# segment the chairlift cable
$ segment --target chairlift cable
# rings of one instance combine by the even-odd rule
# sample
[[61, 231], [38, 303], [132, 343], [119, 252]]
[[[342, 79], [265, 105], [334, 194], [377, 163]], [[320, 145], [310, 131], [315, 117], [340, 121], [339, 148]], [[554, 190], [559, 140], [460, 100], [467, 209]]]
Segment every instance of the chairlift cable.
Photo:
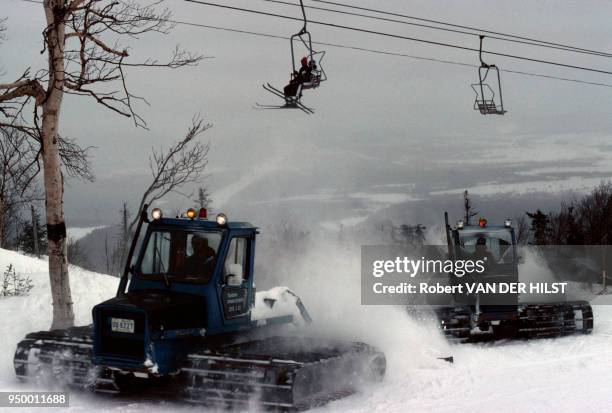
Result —
[[[413, 55], [405, 53], [395, 52], [336, 43], [313, 41], [314, 45], [345, 49], [360, 52], [412, 59], [472, 68], [477, 68], [480, 66], [472, 64], [445, 59]], [[241, 34], [281, 40], [289, 40], [290, 38], [286, 36], [225, 27], [221, 26], [207, 25], [198, 23], [175, 20], [168, 20], [168, 22], [176, 24]], [[509, 69], [499, 69], [503, 72], [527, 76], [536, 77], [597, 86], [612, 88], [612, 84], [598, 82], [588, 81], [580, 79], [570, 78]], [[33, 2], [35, 0], [21, 0], [24, 1], [29, 1]]]
[[[403, 53], [366, 48], [362, 47], [336, 43], [313, 41], [313, 45], [345, 49], [360, 52], [384, 55], [388, 56], [406, 58], [444, 64], [473, 68], [478, 68], [478, 65], [463, 62], [459, 62], [451, 60], [420, 56]], [[283, 40], [289, 40], [289, 37], [285, 36], [225, 27], [219, 26], [206, 25], [197, 23], [174, 20], [168, 20], [171, 23], [209, 29], [230, 32], [258, 37], [269, 38]], [[612, 88], [612, 84], [598, 82], [588, 81], [580, 79], [570, 78], [509, 69], [500, 69], [502, 72], [527, 76], [536, 77], [569, 82]]]
[[[353, 16], [388, 22], [397, 23], [413, 26], [455, 33], [472, 36], [478, 36], [482, 33], [495, 33], [484, 30], [479, 30], [479, 32], [468, 32], [468, 31], [428, 25], [427, 24], [417, 23], [407, 21], [364, 14], [341, 10], [312, 6], [303, 6], [309, 9], [334, 13]], [[512, 37], [511, 38], [494, 35], [487, 35], [488, 38], [515, 43], [560, 50], [568, 52], [572, 52], [603, 57], [612, 57], [612, 54], [608, 53], [588, 50], [569, 46], [549, 44], [549, 42], [534, 40], [515, 40], [512, 35], [504, 35]], [[291, 6], [301, 6], [294, 3], [281, 0], [260, 0], [266, 2]], [[474, 31], [479, 29], [470, 29]]]
[[[376, 35], [393, 38], [452, 48], [474, 52], [479, 52], [479, 49], [470, 47], [424, 39], [388, 33], [349, 26], [332, 23], [313, 20], [308, 20], [312, 24], [316, 24], [324, 26]], [[517, 60], [527, 61], [585, 71], [612, 75], [612, 71], [568, 64], [510, 54], [483, 50], [484, 53]], [[230, 10], [250, 13], [289, 20], [303, 20], [300, 18], [274, 13], [226, 5], [199, 0], [184, 0], [184, 1], [206, 6], [218, 7]]]
[[408, 15], [358, 6], [326, 0], [310, 0], [313, 2], [337, 6], [363, 11], [372, 12], [380, 14], [387, 15], [420, 21], [448, 26], [462, 29], [471, 30], [481, 33], [485, 33], [532, 42], [540, 43], [543, 45], [547, 45], [556, 46], [560, 48], [571, 50], [586, 52], [593, 54], [605, 56], [612, 56], [612, 53], [603, 52], [564, 44], [541, 40], [533, 38], [515, 35], [468, 26], [456, 24], [438, 20], [429, 19]]
[[[431, 57], [427, 57], [395, 52], [336, 43], [313, 41], [313, 44], [317, 45], [350, 50], [367, 53], [378, 54], [388, 56], [406, 58], [444, 64], [474, 68], [478, 68], [478, 65], [450, 60]], [[197, 28], [221, 31], [272, 39], [283, 40], [289, 40], [289, 37], [281, 35], [276, 35], [268, 33], [252, 31], [221, 26], [209, 25], [181, 20], [167, 19], [169, 23]], [[577, 79], [524, 71], [508, 69], [500, 69], [502, 72], [526, 76], [542, 78], [603, 87], [612, 88], [612, 84]], [[29, 3], [42, 4], [42, 0], [18, 0]]]
[[[405, 53], [395, 52], [336, 43], [313, 41], [313, 45], [323, 46], [351, 50], [360, 52], [412, 59], [472, 68], [478, 68], [479, 66], [473, 64], [438, 58], [413, 55]], [[284, 40], [289, 40], [290, 38], [286, 36], [225, 27], [221, 26], [208, 25], [191, 22], [175, 20], [168, 20], [168, 22], [175, 24], [235, 33], [273, 39]], [[580, 79], [570, 78], [509, 69], [499, 69], [503, 72], [527, 76], [543, 78], [604, 87], [612, 88], [612, 84], [598, 82], [588, 81]], [[33, 2], [35, 0], [21, 0]]]

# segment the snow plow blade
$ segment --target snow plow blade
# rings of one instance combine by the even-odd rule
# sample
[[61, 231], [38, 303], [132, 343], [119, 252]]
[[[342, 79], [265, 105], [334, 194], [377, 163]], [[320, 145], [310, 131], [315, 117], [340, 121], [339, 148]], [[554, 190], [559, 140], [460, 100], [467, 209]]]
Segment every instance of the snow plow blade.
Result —
[[435, 312], [439, 321], [441, 330], [450, 341], [469, 342], [513, 338], [521, 339], [540, 338], [548, 338], [580, 334], [588, 334], [593, 330], [594, 321], [592, 308], [588, 302], [584, 301], [570, 302], [545, 303], [537, 304], [519, 304], [516, 317], [496, 323], [495, 317], [487, 319], [487, 313], [482, 314], [478, 322], [471, 319], [473, 315], [468, 307], [461, 306], [436, 308]]
[[192, 354], [188, 356], [188, 365], [181, 370], [187, 383], [185, 390], [185, 399], [192, 403], [212, 404], [227, 407], [242, 407], [252, 404], [279, 410], [304, 410], [352, 394], [363, 384], [382, 380], [386, 369], [386, 360], [383, 353], [372, 347], [362, 343], [339, 344], [334, 342], [323, 342], [310, 338], [273, 337], [268, 339], [249, 342], [225, 347], [217, 351]]

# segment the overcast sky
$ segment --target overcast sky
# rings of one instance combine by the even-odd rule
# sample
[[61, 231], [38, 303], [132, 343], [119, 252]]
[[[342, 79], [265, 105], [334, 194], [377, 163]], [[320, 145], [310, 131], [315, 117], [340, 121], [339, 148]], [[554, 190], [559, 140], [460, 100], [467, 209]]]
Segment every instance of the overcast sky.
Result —
[[[328, 47], [324, 65], [330, 79], [317, 90], [305, 92], [303, 101], [317, 111], [310, 117], [298, 111], [255, 111], [253, 103], [279, 103], [260, 87], [265, 81], [282, 87], [290, 72], [289, 42], [180, 25], [169, 36], [151, 35], [129, 43], [131, 56], [165, 58], [177, 44], [212, 57], [196, 67], [179, 70], [128, 70], [129, 87], [151, 103], [138, 107], [151, 130], [136, 129], [131, 122], [83, 98], [66, 97], [62, 115], [61, 134], [77, 138], [82, 146], [95, 146], [92, 162], [97, 181], [91, 185], [70, 181], [65, 195], [68, 225], [93, 225], [115, 219], [123, 199], [135, 204], [147, 180], [148, 154], [152, 147], [168, 146], [182, 135], [196, 112], [215, 125], [201, 138], [211, 143], [209, 178], [202, 183], [210, 188], [217, 208], [248, 214], [251, 207], [287, 208], [296, 213], [314, 201], [349, 217], [376, 212], [389, 205], [471, 189], [476, 194], [505, 197], [532, 192], [582, 191], [612, 176], [612, 89], [502, 72], [503, 100], [509, 112], [504, 116], [484, 117], [472, 109], [474, 95], [469, 85], [477, 79], [475, 68]], [[384, 1], [362, 0], [354, 4], [605, 51], [612, 52], [612, 3], [599, 1]], [[41, 5], [15, 0], [1, 0], [0, 16], [7, 16], [8, 38], [0, 48], [0, 64], [8, 74], [1, 80], [9, 81], [30, 65], [34, 70], [45, 63], [40, 54], [44, 15]], [[309, 26], [313, 40], [476, 64], [478, 54], [314, 25]], [[300, 23], [213, 8], [177, 0], [165, 1], [178, 20], [287, 36], [299, 30]], [[477, 48], [478, 38], [309, 10], [310, 18]], [[612, 71], [612, 60], [486, 39], [486, 49]], [[612, 76], [489, 56], [484, 59], [503, 68], [612, 84]], [[300, 9], [253, 0], [234, 0], [221, 3], [297, 16]], [[171, 209], [188, 207], [190, 202], [177, 195], [164, 204]]]

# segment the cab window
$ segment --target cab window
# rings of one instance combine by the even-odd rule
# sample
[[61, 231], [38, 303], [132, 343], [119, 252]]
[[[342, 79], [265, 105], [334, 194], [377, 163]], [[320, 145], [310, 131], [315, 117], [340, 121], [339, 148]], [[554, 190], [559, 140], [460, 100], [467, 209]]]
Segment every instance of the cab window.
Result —
[[505, 231], [493, 231], [487, 232], [464, 234], [460, 237], [460, 245], [462, 249], [462, 255], [467, 256], [472, 256], [485, 253], [490, 255], [496, 263], [507, 262], [512, 262], [512, 246], [510, 234]]
[[175, 281], [182, 281], [204, 283], [208, 282], [214, 273], [218, 248], [222, 237], [220, 232], [156, 230], [150, 233], [140, 268], [140, 273], [145, 276], [157, 277], [161, 278], [162, 274]]
[[249, 239], [238, 237], [231, 240], [230, 244], [223, 268], [223, 279], [226, 283], [229, 275], [236, 277], [235, 282], [246, 279], [248, 274], [247, 270], [248, 260], [247, 262]]

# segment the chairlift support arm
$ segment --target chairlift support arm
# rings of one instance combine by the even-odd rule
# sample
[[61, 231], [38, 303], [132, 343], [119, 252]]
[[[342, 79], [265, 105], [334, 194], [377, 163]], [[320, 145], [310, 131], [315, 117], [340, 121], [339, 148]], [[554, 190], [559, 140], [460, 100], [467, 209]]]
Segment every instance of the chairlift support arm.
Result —
[[[309, 56], [309, 60], [313, 60], [313, 56], [314, 54], [312, 46], [312, 41], [311, 36], [307, 29], [307, 19], [304, 5], [302, 0], [300, 0], [300, 6], [302, 11], [303, 19], [303, 26], [301, 30], [297, 33], [291, 36], [290, 40], [291, 46], [291, 55], [293, 72], [296, 72], [295, 56], [294, 45], [294, 39], [298, 37], [308, 50]], [[307, 35], [307, 40], [305, 41], [302, 36]]]
[[481, 67], [486, 68], [488, 68], [495, 65], [489, 65], [483, 61], [482, 55], [483, 49], [483, 41], [485, 37], [484, 35], [479, 35], [480, 42], [479, 49], [479, 59], [481, 63]]
[[[503, 102], [503, 98], [502, 93], [500, 72], [498, 67], [494, 64], [489, 64], [485, 63], [482, 56], [483, 50], [483, 41], [485, 37], [484, 35], [479, 35], [479, 59], [481, 64], [478, 71], [479, 73], [479, 87], [481, 92], [481, 96], [484, 102], [484, 92], [485, 82], [489, 72], [491, 68], [496, 71], [500, 104], [500, 108], [498, 111], [499, 115], [505, 113]], [[493, 92], [493, 100], [496, 93]], [[482, 74], [484, 69], [484, 75]]]
[[303, 17], [304, 24], [302, 29], [301, 32], [302, 33], [308, 32], [307, 31], [307, 19], [305, 9], [303, 2], [303, 0], [300, 0], [300, 4]]

